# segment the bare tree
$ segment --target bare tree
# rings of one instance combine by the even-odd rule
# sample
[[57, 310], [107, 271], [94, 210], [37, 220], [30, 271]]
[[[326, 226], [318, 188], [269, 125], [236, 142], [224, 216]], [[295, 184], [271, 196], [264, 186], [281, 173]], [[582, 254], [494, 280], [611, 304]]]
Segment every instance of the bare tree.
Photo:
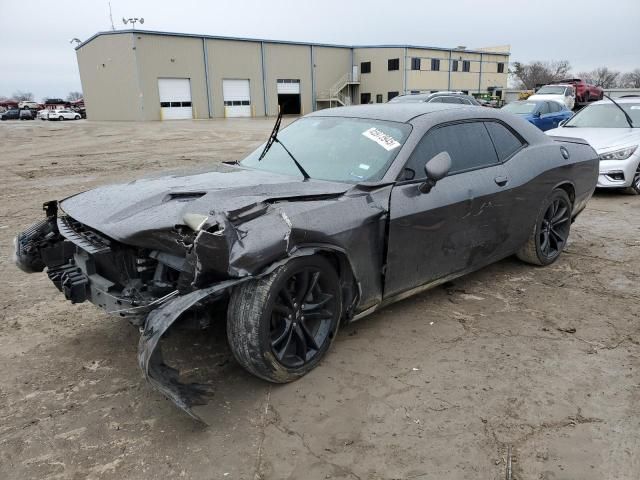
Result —
[[82, 92], [76, 91], [71, 91], [67, 96], [67, 101], [75, 101], [79, 100], [83, 98], [83, 96]]
[[594, 69], [589, 72], [580, 72], [577, 77], [585, 79], [594, 84], [603, 88], [612, 88], [617, 86], [620, 72], [609, 70], [609, 68], [605, 66]]
[[519, 62], [515, 62], [509, 72], [511, 76], [515, 79], [518, 87], [528, 89], [533, 89], [539, 86], [557, 81], [563, 79], [568, 75], [570, 68], [570, 64], [568, 60], [546, 62], [536, 61], [526, 64]]
[[634, 69], [633, 71], [625, 73], [620, 77], [619, 85], [624, 88], [640, 88], [640, 69]]
[[17, 91], [15, 92], [14, 92], [12, 96], [14, 100], [19, 102], [22, 101], [33, 101], [34, 95], [33, 97], [33, 93], [29, 92]]

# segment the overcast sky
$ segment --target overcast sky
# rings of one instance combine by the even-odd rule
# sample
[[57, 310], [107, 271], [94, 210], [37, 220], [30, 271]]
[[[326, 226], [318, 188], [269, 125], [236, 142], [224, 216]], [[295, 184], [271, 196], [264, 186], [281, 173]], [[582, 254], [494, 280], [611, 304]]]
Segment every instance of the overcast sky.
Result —
[[[449, 47], [464, 45], [470, 48], [506, 44], [512, 47], [511, 61], [554, 60], [569, 59], [575, 73], [604, 65], [617, 70], [640, 68], [640, 0], [521, 1], [475, 0], [350, 0], [324, 0], [316, 2], [300, 0], [174, 0], [111, 0], [115, 29], [123, 29], [122, 17], [145, 17], [144, 29], [204, 34], [347, 44], [410, 44]], [[17, 90], [33, 92], [37, 100], [47, 97], [65, 97], [70, 91], [81, 90], [75, 52], [69, 40], [75, 37], [84, 40], [96, 32], [110, 30], [108, 0], [0, 0], [0, 95], [10, 96]]]

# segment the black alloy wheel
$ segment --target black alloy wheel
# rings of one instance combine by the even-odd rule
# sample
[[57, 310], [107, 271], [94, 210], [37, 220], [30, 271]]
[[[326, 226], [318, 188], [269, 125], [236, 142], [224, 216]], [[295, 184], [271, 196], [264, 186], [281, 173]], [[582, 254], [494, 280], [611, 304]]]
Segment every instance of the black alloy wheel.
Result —
[[300, 271], [294, 274], [282, 285], [273, 305], [270, 324], [270, 338], [272, 351], [280, 363], [289, 368], [298, 368], [313, 360], [332, 333], [331, 328], [332, 320], [335, 315], [336, 299], [335, 285], [328, 285], [320, 270], [314, 267], [305, 267]]
[[571, 205], [563, 198], [556, 198], [549, 205], [544, 214], [538, 236], [538, 243], [542, 255], [553, 262], [563, 249], [567, 241], [569, 235], [570, 225]]
[[567, 192], [561, 188], [557, 188], [546, 198], [541, 207], [527, 241], [516, 253], [517, 257], [523, 261], [535, 265], [546, 266], [557, 260], [566, 245], [570, 232], [573, 206]]
[[290, 382], [302, 376], [314, 368], [328, 351], [336, 335], [342, 311], [342, 300], [340, 280], [335, 268], [327, 258], [318, 255], [295, 258], [265, 277], [247, 281], [234, 288], [229, 303], [227, 314], [227, 334], [231, 350], [240, 364], [251, 373], [266, 380], [278, 383]]

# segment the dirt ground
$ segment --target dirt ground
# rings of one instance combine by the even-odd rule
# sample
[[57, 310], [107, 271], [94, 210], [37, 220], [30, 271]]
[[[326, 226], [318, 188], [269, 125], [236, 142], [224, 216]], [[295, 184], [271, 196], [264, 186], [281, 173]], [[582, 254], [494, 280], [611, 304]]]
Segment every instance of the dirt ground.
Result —
[[640, 479], [640, 197], [598, 192], [574, 226], [566, 253], [550, 268], [533, 268], [511, 258], [450, 284], [403, 301], [341, 330], [330, 354], [315, 371], [293, 384], [272, 386], [243, 372], [227, 349], [221, 324], [205, 332], [177, 332], [167, 340], [170, 353], [190, 377], [210, 382], [215, 392], [209, 405], [199, 411], [211, 425], [201, 428], [145, 383], [135, 361], [139, 333], [124, 320], [109, 317], [89, 303], [70, 305], [43, 274], [25, 275], [11, 264], [13, 235], [42, 216], [41, 204], [108, 182], [126, 180], [163, 169], [198, 168], [223, 160], [236, 159], [269, 135], [272, 119], [151, 123], [47, 122], [1, 122], [0, 133], [0, 479], [123, 479], [177, 478], [196, 479], [504, 479], [508, 450], [512, 451], [514, 479]]

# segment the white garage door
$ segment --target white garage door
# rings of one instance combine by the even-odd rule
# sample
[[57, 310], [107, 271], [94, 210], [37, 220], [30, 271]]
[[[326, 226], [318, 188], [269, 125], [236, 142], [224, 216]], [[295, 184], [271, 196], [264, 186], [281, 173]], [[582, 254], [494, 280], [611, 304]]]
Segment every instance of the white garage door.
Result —
[[161, 108], [162, 116], [162, 120], [185, 119], [189, 119], [193, 118], [192, 107], [190, 83], [190, 79], [186, 78], [158, 78], [158, 85]]
[[300, 94], [300, 79], [277, 79], [277, 94]]
[[251, 117], [250, 83], [248, 79], [223, 79], [223, 95], [226, 117]]

